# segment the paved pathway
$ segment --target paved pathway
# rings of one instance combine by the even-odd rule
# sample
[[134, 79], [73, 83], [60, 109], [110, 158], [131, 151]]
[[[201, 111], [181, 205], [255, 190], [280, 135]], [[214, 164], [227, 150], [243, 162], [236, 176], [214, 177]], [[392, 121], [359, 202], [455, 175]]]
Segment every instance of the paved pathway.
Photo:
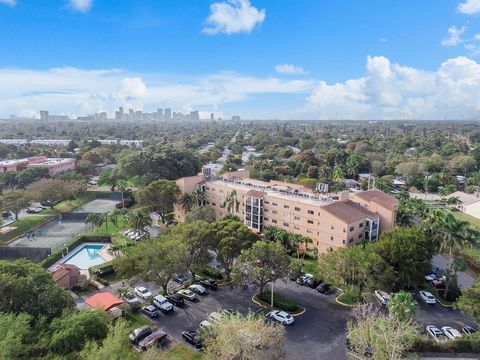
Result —
[[[475, 280], [473, 277], [466, 273], [462, 271], [458, 271], [460, 272], [457, 272], [458, 284], [460, 288], [468, 288], [472, 286]], [[448, 265], [448, 259], [446, 258], [442, 255], [435, 255], [432, 260], [432, 264], [433, 268], [439, 267], [437, 268], [444, 270]]]

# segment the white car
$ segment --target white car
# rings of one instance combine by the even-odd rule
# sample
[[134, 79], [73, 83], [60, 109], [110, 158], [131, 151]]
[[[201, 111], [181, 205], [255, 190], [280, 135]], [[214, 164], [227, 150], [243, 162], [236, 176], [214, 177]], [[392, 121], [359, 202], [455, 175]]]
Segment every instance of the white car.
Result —
[[134, 292], [134, 294], [138, 297], [143, 299], [146, 300], [150, 299], [152, 296], [152, 294], [147, 288], [143, 287], [139, 286], [141, 287], [135, 287]]
[[212, 323], [207, 320], [203, 320], [205, 321], [200, 322], [199, 327], [202, 328], [206, 328], [212, 326]]
[[436, 304], [436, 299], [430, 292], [426, 291], [420, 291], [419, 294], [420, 298], [427, 304], [432, 304], [430, 305]]
[[436, 274], [432, 273], [430, 274], [428, 274], [425, 276], [425, 280], [429, 281], [433, 281], [436, 277]]
[[452, 340], [454, 340], [457, 338], [458, 338], [462, 337], [461, 333], [457, 330], [451, 327], [447, 326], [441, 328], [442, 331], [445, 336]]
[[437, 342], [439, 343], [443, 343], [447, 342], [447, 340], [440, 329], [433, 325], [427, 325], [426, 327], [426, 331], [428, 335], [429, 336]]
[[386, 306], [388, 303], [390, 299], [390, 295], [384, 291], [380, 290], [375, 290], [374, 293], [375, 298], [383, 305]]
[[290, 325], [294, 322], [294, 318], [289, 314], [284, 311], [276, 310], [274, 310], [265, 315], [267, 316], [266, 317], [274, 320], [284, 325]]
[[190, 301], [191, 301], [195, 300], [196, 296], [195, 293], [190, 290], [186, 289], [182, 289], [177, 292], [179, 294], [184, 298]]
[[140, 299], [139, 299], [134, 295], [130, 293], [124, 296], [124, 300], [129, 304], [133, 305], [134, 304], [139, 304], [141, 303]]
[[198, 284], [193, 284], [188, 287], [189, 291], [190, 290], [197, 294], [202, 295], [206, 294], [206, 289], [202, 286]]
[[158, 295], [153, 298], [153, 304], [159, 309], [163, 312], [165, 313], [173, 310], [173, 306], [165, 297], [161, 295]]
[[232, 315], [233, 311], [229, 310], [220, 309], [220, 310], [213, 312], [209, 314], [209, 320], [213, 321], [213, 322], [222, 320], [223, 319], [227, 317]]

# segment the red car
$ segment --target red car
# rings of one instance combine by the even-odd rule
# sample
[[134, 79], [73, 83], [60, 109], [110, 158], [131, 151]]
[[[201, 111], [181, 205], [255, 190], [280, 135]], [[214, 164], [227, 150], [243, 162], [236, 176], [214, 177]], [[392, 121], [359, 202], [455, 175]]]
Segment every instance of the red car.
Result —
[[443, 278], [437, 278], [432, 281], [432, 285], [437, 288], [444, 288], [445, 286], [445, 281], [447, 281]]
[[139, 346], [141, 350], [145, 351], [149, 348], [153, 346], [157, 346], [160, 343], [167, 337], [167, 333], [161, 330], [158, 330], [149, 335], [139, 343]]

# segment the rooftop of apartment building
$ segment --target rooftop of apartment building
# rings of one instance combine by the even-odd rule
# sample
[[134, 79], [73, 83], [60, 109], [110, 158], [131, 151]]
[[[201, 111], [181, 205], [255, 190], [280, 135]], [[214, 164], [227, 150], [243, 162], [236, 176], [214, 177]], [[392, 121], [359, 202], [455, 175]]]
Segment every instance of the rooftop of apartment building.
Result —
[[0, 166], [3, 166], [17, 164], [27, 164], [30, 166], [51, 166], [63, 163], [67, 163], [75, 159], [71, 158], [48, 158], [44, 156], [33, 156], [33, 157], [18, 159], [13, 159], [0, 161]]

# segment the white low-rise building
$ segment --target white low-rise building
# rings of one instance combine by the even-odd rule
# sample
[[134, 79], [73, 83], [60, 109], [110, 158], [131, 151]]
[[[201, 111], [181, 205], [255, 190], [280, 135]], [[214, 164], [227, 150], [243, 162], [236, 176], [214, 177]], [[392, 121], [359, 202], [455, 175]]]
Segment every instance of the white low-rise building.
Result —
[[460, 211], [464, 213], [472, 216], [476, 218], [480, 219], [480, 198], [474, 195], [469, 194], [459, 191], [449, 194], [448, 199], [452, 198], [456, 198], [458, 202], [455, 206]]

